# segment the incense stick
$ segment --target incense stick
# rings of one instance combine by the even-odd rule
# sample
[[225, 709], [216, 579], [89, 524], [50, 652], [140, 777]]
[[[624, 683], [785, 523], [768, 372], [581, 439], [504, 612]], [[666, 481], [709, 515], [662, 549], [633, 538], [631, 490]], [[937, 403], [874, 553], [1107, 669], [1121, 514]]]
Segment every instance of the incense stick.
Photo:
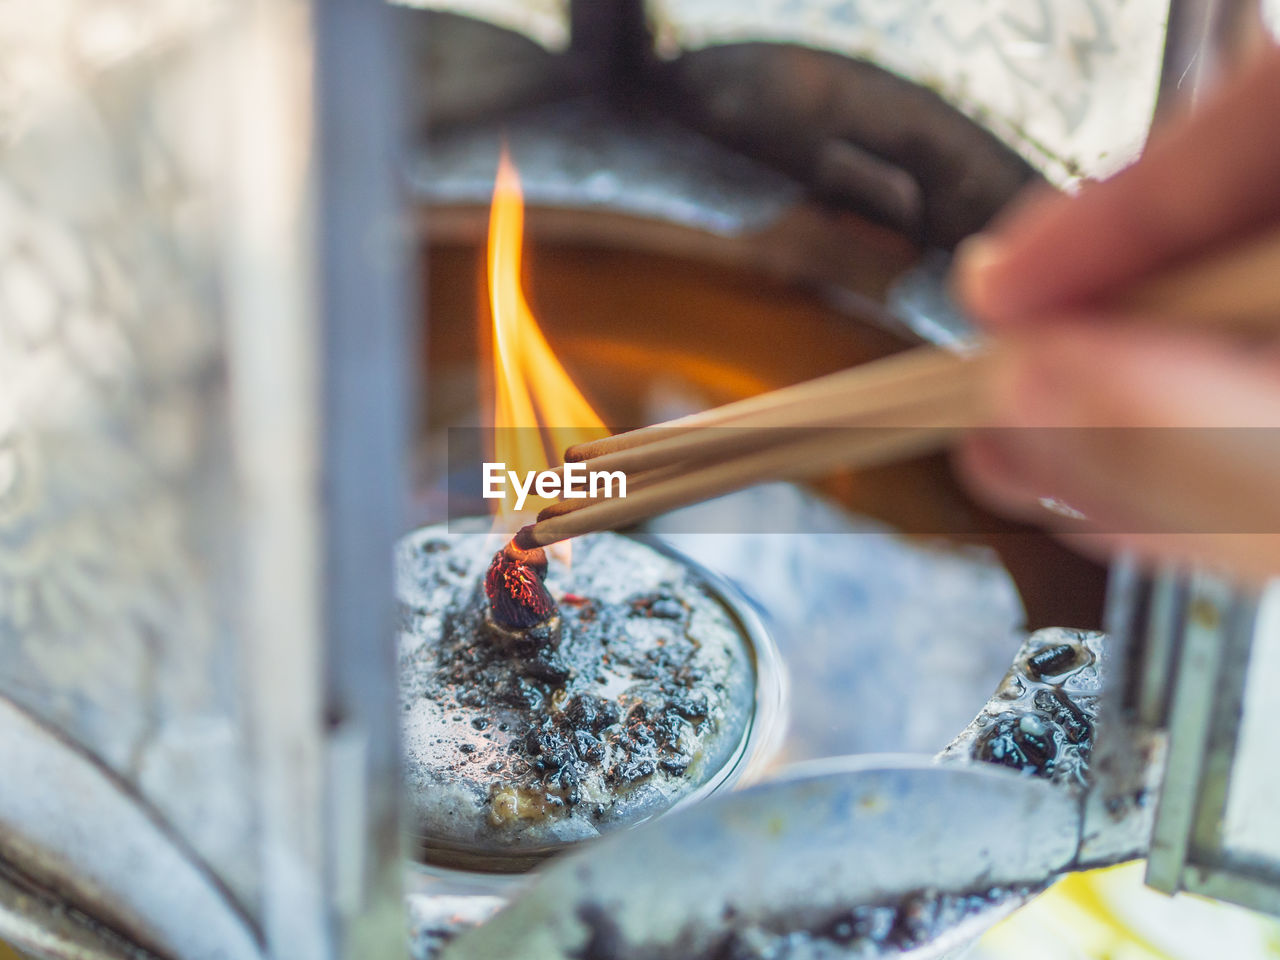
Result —
[[[585, 461], [589, 470], [622, 470], [629, 476], [627, 498], [565, 501], [544, 510], [537, 521], [516, 535], [521, 546], [545, 545], [585, 533], [617, 527], [767, 480], [798, 479], [842, 466], [867, 466], [924, 452], [947, 443], [957, 430], [980, 423], [976, 387], [991, 355], [990, 349], [962, 357], [933, 347], [920, 347], [871, 363], [660, 424], [568, 448], [565, 461]], [[1169, 325], [1273, 333], [1280, 322], [1280, 235], [1279, 231], [1249, 239], [1201, 260], [1142, 281], [1107, 301], [1111, 308], [1160, 318]], [[865, 427], [832, 435], [825, 427]]]
[[[770, 432], [848, 426], [912, 426], [918, 421], [928, 423], [946, 411], [948, 402], [970, 389], [977, 355], [959, 356], [930, 348], [896, 356], [750, 399], [756, 402], [744, 410], [738, 403], [708, 411], [702, 422], [690, 427], [686, 418], [606, 439], [621, 439], [620, 446], [580, 460], [588, 471], [641, 471], [695, 459], [731, 456], [767, 444]], [[575, 449], [586, 454], [605, 445], [607, 440], [585, 444]]]
[[788, 410], [814, 410], [814, 405], [845, 396], [847, 404], [872, 403], [881, 390], [894, 390], [914, 384], [926, 390], [928, 384], [945, 377], [962, 361], [962, 357], [931, 347], [918, 347], [883, 359], [662, 423], [629, 431], [599, 440], [571, 446], [565, 452], [565, 461], [584, 461], [658, 441], [670, 441], [679, 435], [706, 428], [755, 425], [751, 419], [783, 414]]
[[811, 437], [714, 464], [700, 467], [680, 476], [648, 486], [625, 498], [599, 501], [541, 520], [521, 530], [515, 541], [522, 547], [543, 546], [586, 533], [616, 528], [668, 511], [720, 496], [763, 481], [802, 479], [841, 466], [868, 467], [941, 448], [959, 427], [863, 429], [861, 437], [835, 446], [827, 436]]
[[1163, 324], [1204, 329], [1227, 329], [1247, 333], [1275, 333], [1280, 323], [1280, 230], [1256, 235], [1209, 256], [1156, 275], [1114, 298], [1113, 305], [1126, 311], [1158, 316]]
[[[694, 427], [672, 439], [692, 438], [693, 442], [680, 444], [684, 459], [671, 461], [673, 445], [661, 440], [626, 449], [631, 467], [626, 498], [562, 501], [544, 510], [535, 524], [520, 532], [518, 543], [523, 547], [548, 544], [596, 530], [613, 528], [768, 480], [799, 479], [842, 466], [868, 466], [937, 448], [956, 431], [977, 422], [976, 387], [986, 354], [962, 358], [930, 349], [926, 355], [914, 350], [905, 377], [885, 376], [885, 365], [902, 372], [898, 356], [846, 371], [857, 375], [804, 383], [803, 403], [796, 407], [795, 394], [782, 391], [762, 396], [746, 415], [735, 416], [725, 444], [706, 442], [724, 427]], [[913, 375], [921, 365], [933, 366], [933, 383], [923, 390]], [[665, 426], [654, 426], [646, 436], [661, 436]], [[834, 419], [829, 411], [839, 405], [841, 416]], [[717, 416], [706, 418], [714, 423], [729, 422]]]

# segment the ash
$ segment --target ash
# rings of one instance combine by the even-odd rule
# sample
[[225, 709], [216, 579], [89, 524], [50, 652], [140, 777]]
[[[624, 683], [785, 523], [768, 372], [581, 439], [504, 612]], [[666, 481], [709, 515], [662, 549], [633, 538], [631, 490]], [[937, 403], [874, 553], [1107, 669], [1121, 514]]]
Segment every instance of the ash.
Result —
[[695, 931], [671, 945], [659, 946], [628, 943], [615, 921], [596, 904], [583, 904], [578, 911], [578, 918], [588, 930], [587, 940], [578, 954], [581, 960], [726, 960], [853, 960], [876, 957], [900, 957], [904, 960], [921, 953], [937, 956], [937, 948], [961, 944], [972, 926], [980, 929], [990, 923], [993, 910], [1004, 914], [1042, 889], [1023, 886], [1009, 888], [995, 887], [960, 894], [927, 889], [890, 902], [866, 904], [832, 912], [790, 911], [771, 916], [726, 916], [722, 932], [709, 943]]
[[714, 780], [732, 761], [744, 742], [754, 702], [754, 670], [737, 622], [690, 567], [632, 539], [603, 533], [575, 540], [572, 571], [552, 560], [546, 584], [560, 608], [559, 620], [520, 632], [494, 630], [480, 580], [495, 546], [487, 536], [449, 535], [441, 526], [417, 531], [402, 540], [397, 549], [397, 591], [403, 610], [399, 669], [409, 803], [427, 860], [490, 869], [519, 869], [567, 844], [653, 815]]

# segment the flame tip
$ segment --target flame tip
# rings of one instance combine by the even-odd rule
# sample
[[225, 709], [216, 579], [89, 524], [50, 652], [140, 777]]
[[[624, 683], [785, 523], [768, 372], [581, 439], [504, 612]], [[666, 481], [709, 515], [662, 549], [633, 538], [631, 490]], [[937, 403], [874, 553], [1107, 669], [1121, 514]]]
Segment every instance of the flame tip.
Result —
[[[495, 460], [520, 473], [548, 471], [566, 448], [608, 434], [600, 418], [584, 398], [548, 345], [525, 295], [521, 282], [524, 223], [524, 205], [519, 173], [504, 142], [499, 157], [490, 216], [488, 246], [488, 289], [493, 328], [493, 355], [495, 395]], [[534, 512], [554, 501], [530, 496], [530, 505]], [[511, 515], [505, 501], [497, 501], [499, 518]]]

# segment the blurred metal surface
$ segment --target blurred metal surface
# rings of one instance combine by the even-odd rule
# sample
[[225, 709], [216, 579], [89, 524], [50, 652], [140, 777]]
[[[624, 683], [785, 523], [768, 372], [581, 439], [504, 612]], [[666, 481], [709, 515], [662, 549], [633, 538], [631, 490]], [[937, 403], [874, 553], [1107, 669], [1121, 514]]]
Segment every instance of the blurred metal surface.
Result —
[[[256, 916], [258, 828], [247, 716], [237, 644], [239, 577], [222, 323], [215, 308], [222, 222], [217, 194], [225, 183], [216, 146], [226, 132], [215, 38], [232, 22], [230, 6], [138, 1], [113, 8], [62, 0], [8, 11], [0, 25], [6, 71], [0, 154], [0, 645], [0, 694], [93, 753], [172, 825], [223, 880], [241, 908]], [[30, 841], [41, 829], [39, 819], [6, 823], [8, 841]], [[186, 123], [191, 111], [205, 111], [206, 124]], [[107, 830], [98, 842], [126, 841]]]
[[[1273, 652], [1280, 644], [1280, 624], [1259, 619], [1259, 596], [1253, 588], [1235, 586], [1215, 574], [1164, 566], [1149, 581], [1138, 577], [1131, 560], [1119, 564], [1112, 600], [1113, 626], [1127, 651], [1122, 680], [1110, 694], [1108, 707], [1126, 729], [1125, 743], [1146, 743], [1165, 754], [1146, 874], [1148, 885], [1171, 894], [1184, 889], [1280, 915], [1280, 820], [1275, 807], [1274, 753], [1269, 732], [1279, 701], [1275, 692], [1280, 660]], [[1156, 111], [1161, 123], [1191, 109], [1242, 64], [1267, 36], [1261, 0], [1171, 0]]]
[[254, 4], [238, 49], [228, 295], [228, 358], [245, 567], [243, 655], [254, 703], [254, 742], [261, 818], [262, 928], [270, 956], [393, 957], [404, 951], [399, 897], [398, 746], [394, 693], [390, 550], [401, 522], [400, 458], [406, 425], [404, 244], [395, 173], [401, 112], [392, 12], [382, 4], [345, 0], [324, 4]]
[[[0, 770], [22, 788], [0, 791], [0, 854], [42, 889], [56, 892], [117, 932], [121, 941], [144, 945], [163, 955], [204, 960], [255, 960], [262, 956], [253, 927], [182, 838], [96, 761], [12, 706], [0, 701]], [[40, 934], [16, 924], [20, 917], [0, 918], [0, 928], [15, 925], [11, 938], [22, 947], [38, 946]]]
[[1136, 717], [1132, 694], [1146, 622], [1146, 592], [1148, 585], [1133, 562], [1123, 557], [1111, 566], [1103, 622], [1108, 635], [1108, 675], [1099, 708], [1100, 734], [1091, 761], [1092, 788], [1086, 793], [1082, 817], [1081, 853], [1085, 858], [1103, 860], [1114, 856], [1115, 852], [1149, 845], [1158, 787], [1164, 771], [1164, 738], [1160, 730], [1143, 725]]
[[1275, 674], [1261, 672], [1276, 667], [1274, 622], [1268, 632], [1260, 629], [1257, 598], [1204, 574], [1190, 579], [1176, 658], [1169, 663], [1168, 757], [1147, 867], [1147, 883], [1166, 892], [1193, 891], [1280, 915], [1280, 825], [1277, 821], [1273, 778], [1265, 771], [1276, 762], [1271, 736], [1243, 738], [1245, 728], [1271, 729], [1278, 701], [1274, 692]]
[[1262, 865], [1273, 881], [1280, 877], [1280, 818], [1275, 816], [1275, 798], [1280, 795], [1280, 765], [1274, 763], [1274, 721], [1280, 710], [1280, 596], [1280, 587], [1273, 585], [1261, 596], [1255, 630], [1240, 688], [1244, 708], [1236, 732], [1221, 831], [1223, 851], [1238, 863]]
[[[766, 0], [748, 5], [729, 0], [652, 0], [647, 6], [649, 27], [662, 60], [721, 45], [760, 42], [797, 45], [870, 61], [936, 92], [995, 132], [1056, 184], [1116, 169], [1135, 155], [1142, 145], [1154, 102], [1167, 4], [1158, 0], [1109, 5], [1090, 0], [1026, 5], [988, 0], [914, 0], [908, 4], [875, 0]], [[491, 0], [412, 0], [417, 5], [491, 21], [558, 52], [569, 46], [572, 19], [579, 9], [613, 6], [594, 0], [571, 5], [563, 0], [525, 4]]]
[[527, 202], [533, 205], [624, 213], [679, 224], [725, 236], [765, 228], [801, 199], [802, 187], [788, 177], [655, 114], [624, 116], [595, 101], [582, 98], [535, 106], [505, 116], [438, 133], [410, 164], [407, 180], [416, 197], [435, 205], [486, 205], [491, 194], [498, 157], [505, 144], [518, 166]]
[[898, 278], [887, 292], [886, 307], [906, 328], [922, 340], [956, 351], [964, 351], [978, 346], [979, 331], [974, 322], [960, 310], [952, 298], [949, 286], [951, 257], [943, 251], [935, 249], [926, 251], [919, 263]]
[[6, 944], [21, 944], [28, 955], [53, 960], [154, 960], [154, 956], [118, 934], [114, 933], [78, 910], [69, 907], [57, 897], [33, 885], [29, 879], [0, 871], [0, 955], [7, 960], [23, 960]]
[[[942, 97], [876, 66], [824, 51], [777, 43], [740, 44], [693, 51], [666, 61], [655, 57], [635, 3], [575, 6], [573, 43], [563, 55], [540, 54], [520, 47], [516, 35], [458, 17], [436, 13], [404, 21], [428, 95], [418, 120], [424, 144], [412, 178], [419, 192], [439, 203], [476, 195], [477, 181], [493, 164], [494, 145], [506, 134], [544, 201], [559, 206], [619, 209], [724, 233], [762, 227], [805, 192], [902, 232], [914, 241], [947, 248], [984, 225], [1012, 194], [1037, 178], [1034, 168], [988, 130], [966, 118]], [[501, 62], [496, 79], [486, 65]]]
[[[405, 452], [410, 434], [410, 386], [415, 370], [418, 307], [411, 293], [418, 262], [400, 178], [407, 122], [403, 49], [398, 40], [398, 21], [389, 5], [362, 0], [315, 3], [317, 215], [308, 241], [314, 245], [319, 347], [319, 473], [310, 489], [320, 505], [319, 577], [323, 667], [323, 717], [311, 717], [325, 746], [324, 783], [317, 800], [325, 834], [317, 873], [327, 881], [323, 894], [331, 957], [392, 959], [405, 953], [403, 904], [401, 900], [401, 754], [395, 636], [399, 621], [393, 601], [393, 546], [406, 525]], [[272, 943], [283, 954], [296, 949], [286, 938]]]
[[[727, 577], [761, 612], [780, 653], [789, 688], [778, 764], [852, 754], [890, 752], [933, 754], [972, 718], [975, 704], [984, 702], [1009, 667], [1010, 658], [1024, 639], [1025, 611], [1009, 574], [991, 552], [979, 549], [953, 551], [904, 537], [879, 524], [850, 516], [828, 501], [788, 484], [767, 484], [660, 517], [649, 527], [686, 555]], [[719, 534], [689, 531], [741, 528], [744, 516], [771, 516], [791, 532]]]
[[[383, 5], [285, 3], [140, 0], [110, 5], [64, 0], [0, 13], [0, 48], [8, 65], [0, 92], [0, 648], [0, 745], [21, 788], [6, 789], [0, 851], [12, 876], [28, 878], [88, 918], [175, 957], [393, 956], [402, 950], [394, 706], [378, 684], [391, 682], [390, 545], [399, 526], [399, 461], [403, 420], [401, 228], [394, 185], [397, 121], [393, 39]], [[0, 925], [51, 956], [72, 948], [6, 914]]]
[[1170, 0], [1157, 94], [1156, 111], [1158, 117], [1193, 108], [1219, 80], [1230, 73], [1245, 59], [1253, 46], [1262, 41], [1266, 34], [1262, 0]]
[[1206, 573], [1164, 569], [1151, 581], [1140, 576], [1136, 564], [1126, 559], [1113, 568], [1108, 627], [1118, 639], [1123, 658], [1104, 705], [1108, 731], [1102, 765], [1096, 767], [1106, 802], [1096, 807], [1085, 820], [1114, 833], [1111, 818], [1141, 797], [1148, 808], [1150, 844], [1146, 883], [1169, 894], [1185, 890], [1280, 914], [1280, 824], [1275, 805], [1274, 719], [1280, 700], [1275, 682], [1280, 674], [1280, 629], [1273, 592], [1270, 618], [1259, 617], [1259, 596]]
[[529, 37], [550, 50], [564, 50], [570, 41], [569, 0], [394, 0], [407, 7], [428, 9], [458, 14], [492, 23]]
[[970, 120], [930, 89], [907, 82], [879, 65], [820, 50], [775, 43], [743, 43], [696, 50], [653, 68], [659, 103], [682, 121], [788, 173], [829, 204], [848, 207], [902, 232], [921, 245], [951, 248], [965, 236], [981, 229], [1012, 195], [1038, 178], [1035, 168], [984, 127]]
[[1160, 0], [1107, 4], [1086, 0], [1052, 3], [1018, 4], [985, 0], [918, 0], [907, 4], [870, 0], [767, 0], [744, 8], [730, 0], [662, 0], [658, 31], [672, 48], [689, 49], [750, 40], [797, 43], [869, 60], [935, 91], [998, 134], [1055, 183], [1081, 175], [1095, 176], [1132, 158], [1144, 140], [1152, 108], [1166, 5]]
[[[812, 929], [815, 938], [839, 914], [861, 905], [890, 905], [926, 890], [980, 896], [988, 890], [1038, 884], [1072, 862], [1076, 841], [1075, 798], [1047, 783], [993, 768], [935, 765], [927, 759], [862, 757], [830, 762], [828, 769], [742, 790], [668, 816], [646, 827], [604, 840], [549, 867], [527, 893], [444, 951], [447, 960], [517, 956], [537, 960], [607, 953], [623, 956], [710, 956], [732, 928], [774, 930], [784, 936]], [[967, 932], [963, 921], [919, 946], [918, 956], [937, 956], [955, 947]]]

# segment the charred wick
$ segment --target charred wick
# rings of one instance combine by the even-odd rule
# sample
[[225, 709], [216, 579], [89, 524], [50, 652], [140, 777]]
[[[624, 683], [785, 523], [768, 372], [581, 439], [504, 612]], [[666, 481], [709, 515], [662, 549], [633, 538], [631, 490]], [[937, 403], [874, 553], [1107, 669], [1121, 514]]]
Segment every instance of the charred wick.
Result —
[[512, 630], [526, 630], [548, 621], [559, 612], [544, 582], [547, 572], [547, 560], [545, 552], [540, 546], [521, 546], [522, 529], [502, 550], [495, 554], [485, 577], [485, 588], [492, 618], [497, 624]]

